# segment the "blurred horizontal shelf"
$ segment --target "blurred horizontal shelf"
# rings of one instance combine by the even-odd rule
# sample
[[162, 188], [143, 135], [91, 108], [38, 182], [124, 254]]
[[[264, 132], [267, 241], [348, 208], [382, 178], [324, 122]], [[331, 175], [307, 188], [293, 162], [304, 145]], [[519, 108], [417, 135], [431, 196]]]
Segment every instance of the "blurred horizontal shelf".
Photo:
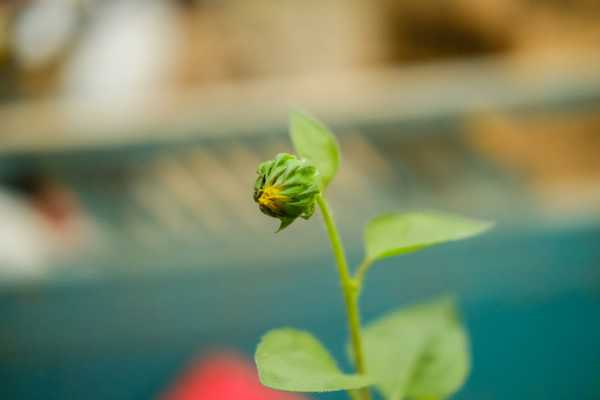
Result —
[[392, 69], [324, 74], [292, 78], [225, 84], [177, 93], [144, 94], [138, 103], [125, 107], [76, 102], [54, 101], [10, 105], [0, 108], [0, 160], [22, 156], [37, 156], [68, 152], [152, 149], [193, 144], [230, 138], [254, 137], [285, 133], [288, 109], [298, 106], [311, 111], [337, 128], [357, 128], [368, 130], [372, 128], [414, 126], [423, 123], [447, 122], [471, 113], [578, 109], [586, 104], [600, 104], [600, 62], [580, 61], [575, 58], [567, 62], [527, 61], [502, 58], [489, 58], [449, 63], [412, 66]]

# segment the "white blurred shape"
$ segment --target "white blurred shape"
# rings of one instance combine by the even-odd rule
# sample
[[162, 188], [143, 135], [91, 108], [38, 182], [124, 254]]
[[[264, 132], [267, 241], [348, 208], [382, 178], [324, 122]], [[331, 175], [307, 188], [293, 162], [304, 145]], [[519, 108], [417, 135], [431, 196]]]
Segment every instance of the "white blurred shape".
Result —
[[176, 37], [175, 18], [171, 5], [163, 1], [117, 1], [104, 4], [94, 15], [95, 21], [66, 68], [64, 78], [64, 92], [70, 99], [99, 102], [114, 109], [120, 109], [124, 106], [133, 106], [148, 93], [155, 92], [166, 77], [173, 59], [174, 41]]
[[46, 270], [46, 262], [51, 250], [52, 245], [48, 240], [48, 234], [46, 225], [43, 220], [35, 211], [19, 198], [4, 192], [0, 192], [0, 230], [0, 278], [4, 280], [37, 278], [45, 274]]
[[0, 190], [0, 260], [0, 282], [37, 279], [44, 278], [51, 270], [52, 266], [81, 256], [87, 251], [101, 246], [102, 238], [92, 220], [79, 209], [75, 200], [70, 199], [70, 193], [58, 191], [46, 195], [37, 200], [12, 194], [12, 192]]
[[51, 61], [60, 51], [65, 49], [69, 40], [75, 32], [77, 25], [77, 14], [74, 6], [75, 2], [68, 0], [39, 0], [34, 2], [27, 8], [23, 12], [17, 20], [13, 36], [12, 44], [17, 58], [22, 65], [27, 68], [39, 67]]

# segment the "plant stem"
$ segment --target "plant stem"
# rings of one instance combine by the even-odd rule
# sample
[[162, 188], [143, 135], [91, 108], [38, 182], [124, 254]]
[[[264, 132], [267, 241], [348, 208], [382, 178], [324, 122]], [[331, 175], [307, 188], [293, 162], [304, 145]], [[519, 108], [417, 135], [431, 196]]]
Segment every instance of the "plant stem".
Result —
[[[322, 194], [317, 197], [317, 202], [321, 210], [328, 235], [330, 240], [333, 253], [335, 257], [344, 298], [348, 320], [348, 326], [350, 333], [353, 350], [354, 362], [357, 373], [362, 374], [366, 373], [360, 329], [360, 316], [358, 302], [360, 287], [355, 280], [351, 277], [341, 239], [332, 216], [328, 203]], [[359, 391], [362, 400], [370, 400], [371, 398], [368, 388], [364, 388]]]

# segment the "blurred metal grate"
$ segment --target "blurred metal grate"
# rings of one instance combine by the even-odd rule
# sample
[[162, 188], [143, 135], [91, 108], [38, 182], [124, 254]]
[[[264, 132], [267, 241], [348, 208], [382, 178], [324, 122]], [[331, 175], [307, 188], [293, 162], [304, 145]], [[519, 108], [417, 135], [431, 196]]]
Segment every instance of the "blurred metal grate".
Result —
[[[150, 129], [153, 119], [140, 125], [88, 127], [94, 132], [103, 127], [123, 134], [122, 139], [84, 143], [71, 134], [60, 134], [56, 143], [43, 142], [34, 147], [35, 133], [18, 140], [8, 137], [0, 141], [0, 179], [25, 170], [37, 170], [59, 178], [77, 192], [103, 233], [103, 248], [98, 257], [132, 258], [134, 264], [171, 265], [167, 260], [178, 257], [206, 265], [256, 263], [274, 263], [291, 247], [310, 253], [323, 236], [319, 224], [299, 222], [293, 225], [294, 234], [280, 234], [274, 243], [272, 237], [276, 224], [259, 213], [252, 201], [251, 194], [257, 164], [279, 152], [292, 151], [283, 123], [288, 103], [293, 96], [278, 103], [264, 93], [278, 94], [278, 85], [272, 83], [239, 88], [240, 101], [249, 101], [257, 96], [267, 102], [234, 111], [239, 100], [219, 105], [197, 103], [206, 107], [192, 117], [191, 108], [184, 107], [178, 115], [160, 116], [161, 123]], [[519, 75], [503, 59], [474, 62], [358, 76], [337, 78], [335, 88], [345, 79], [355, 82], [344, 91], [325, 96], [338, 101], [326, 105], [317, 101], [319, 92], [305, 98], [307, 106], [332, 123], [343, 149], [343, 166], [330, 191], [331, 199], [351, 248], [359, 242], [363, 223], [378, 212], [412, 208], [438, 208], [485, 217], [502, 218], [507, 215], [534, 217], [539, 212], [519, 178], [484, 155], [471, 139], [470, 119], [491, 113], [548, 115], [556, 113], [576, 113], [600, 108], [600, 76], [588, 65], [577, 79], [549, 68], [534, 79], [530, 74]], [[289, 86], [302, 93], [296, 81]]]

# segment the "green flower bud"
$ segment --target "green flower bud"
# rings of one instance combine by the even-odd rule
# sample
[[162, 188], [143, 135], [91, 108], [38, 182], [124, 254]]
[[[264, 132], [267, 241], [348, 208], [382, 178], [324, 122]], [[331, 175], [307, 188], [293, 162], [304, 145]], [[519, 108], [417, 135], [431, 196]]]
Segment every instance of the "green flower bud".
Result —
[[316, 197], [320, 192], [320, 175], [315, 166], [305, 159], [299, 159], [292, 154], [280, 153], [272, 160], [261, 163], [257, 170], [258, 177], [255, 185], [253, 198], [263, 213], [280, 220], [281, 224], [278, 231], [280, 231], [288, 226], [298, 217], [309, 219], [314, 213]]

